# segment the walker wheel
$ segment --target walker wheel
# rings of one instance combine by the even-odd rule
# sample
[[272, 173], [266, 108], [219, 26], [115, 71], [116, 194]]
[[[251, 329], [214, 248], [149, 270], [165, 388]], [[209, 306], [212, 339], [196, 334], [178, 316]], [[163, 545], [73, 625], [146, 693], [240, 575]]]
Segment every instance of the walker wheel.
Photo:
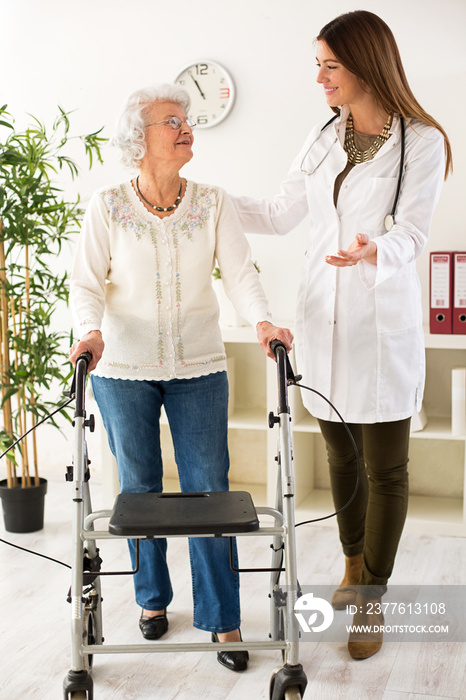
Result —
[[89, 672], [85, 670], [76, 671], [70, 670], [63, 682], [64, 700], [93, 700], [93, 682]]
[[280, 666], [276, 666], [272, 671], [271, 676], [269, 682], [269, 696], [270, 700], [272, 698], [274, 685], [275, 676], [282, 667]]
[[278, 697], [276, 691], [274, 695], [275, 685], [275, 676], [283, 669], [280, 666], [275, 668], [272, 672], [271, 677], [269, 683], [269, 700], [302, 700], [303, 695], [301, 694], [301, 690], [298, 685], [294, 685], [286, 687]]

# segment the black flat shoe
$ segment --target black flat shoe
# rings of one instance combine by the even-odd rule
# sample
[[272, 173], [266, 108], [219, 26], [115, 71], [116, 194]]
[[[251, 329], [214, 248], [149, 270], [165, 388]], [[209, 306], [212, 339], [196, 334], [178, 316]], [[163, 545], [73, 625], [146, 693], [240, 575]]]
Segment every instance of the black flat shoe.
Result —
[[[240, 672], [245, 671], [247, 668], [249, 659], [249, 655], [248, 651], [219, 651], [217, 654], [217, 659], [220, 664], [233, 671]], [[211, 635], [212, 642], [220, 643], [216, 632], [212, 632]], [[240, 638], [242, 642], [241, 632], [240, 634]]]
[[139, 621], [139, 627], [145, 639], [155, 640], [160, 638], [168, 631], [168, 622], [165, 610], [164, 614], [153, 617], [144, 616], [142, 613]]

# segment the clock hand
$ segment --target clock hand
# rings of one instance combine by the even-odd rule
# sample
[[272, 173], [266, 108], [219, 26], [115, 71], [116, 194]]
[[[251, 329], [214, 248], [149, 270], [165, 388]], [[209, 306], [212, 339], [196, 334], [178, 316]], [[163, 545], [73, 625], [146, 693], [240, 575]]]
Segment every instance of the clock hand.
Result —
[[189, 73], [190, 76], [194, 82], [198, 89], [203, 99], [206, 99], [206, 97], [199, 85], [199, 84], [196, 79], [195, 79], [191, 73]]

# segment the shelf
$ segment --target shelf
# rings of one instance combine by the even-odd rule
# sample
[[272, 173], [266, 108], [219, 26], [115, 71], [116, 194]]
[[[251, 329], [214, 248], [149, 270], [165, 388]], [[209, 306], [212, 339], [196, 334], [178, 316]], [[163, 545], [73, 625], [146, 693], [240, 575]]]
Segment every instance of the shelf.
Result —
[[222, 336], [224, 343], [234, 342], [237, 343], [258, 343], [257, 336], [255, 329], [248, 325], [249, 326], [240, 326], [236, 327], [232, 326], [225, 326], [221, 328]]
[[[333, 514], [335, 510], [332, 497], [330, 490], [322, 489], [314, 489], [299, 501], [299, 494], [296, 495], [295, 504], [295, 521], [298, 523], [304, 520], [320, 518]], [[337, 526], [336, 516], [323, 520], [319, 520], [316, 524], [324, 524], [330, 526]]]
[[[268, 428], [267, 416], [263, 407], [236, 407], [233, 412], [229, 417], [228, 425], [230, 429], [264, 430]], [[412, 432], [410, 435], [411, 439], [431, 440], [466, 441], [466, 435], [453, 435], [451, 431], [451, 422], [450, 418], [440, 417], [428, 417], [428, 421], [426, 427], [421, 431]], [[291, 425], [293, 432], [300, 433], [316, 433], [320, 434], [320, 430], [317, 420], [312, 415], [308, 415]], [[168, 421], [162, 408], [161, 425], [168, 425]]]
[[[411, 438], [416, 439], [430, 439], [453, 440], [466, 441], [466, 435], [453, 435], [451, 431], [451, 422], [450, 418], [438, 417], [428, 417], [428, 421], [426, 427], [421, 431], [411, 432]], [[293, 432], [308, 433], [320, 433], [320, 429], [317, 420], [309, 414], [292, 425]]]
[[[249, 325], [245, 326], [222, 326], [221, 329], [223, 341], [226, 343], [232, 342], [237, 343], [252, 343], [257, 344], [258, 342], [256, 330], [252, 326]], [[293, 330], [293, 322], [288, 320], [289, 321], [275, 320], [274, 318], [273, 322], [276, 326]]]
[[[301, 418], [291, 427], [294, 432], [305, 432], [320, 433], [320, 429], [316, 418], [315, 418], [309, 414]], [[292, 418], [292, 424], [293, 422], [293, 416]]]
[[425, 326], [424, 328], [425, 348], [442, 349], [466, 349], [466, 335], [448, 334], [431, 334]]
[[464, 441], [466, 437], [465, 435], [453, 435], [451, 431], [451, 419], [443, 417], [432, 417], [428, 416], [425, 428], [421, 431], [412, 432], [410, 436], [413, 439], [428, 439], [455, 440]]
[[267, 422], [267, 416], [264, 407], [235, 407], [233, 413], [229, 416], [228, 425], [230, 429], [264, 430], [268, 427]]
[[461, 525], [463, 518], [463, 499], [459, 498], [446, 498], [422, 496], [410, 496], [408, 508], [408, 517], [421, 523], [434, 522], [455, 525]]
[[[463, 498], [447, 498], [416, 496], [410, 495], [409, 500], [407, 522], [405, 528], [406, 532], [418, 532], [428, 534], [436, 534], [440, 531], [445, 534], [466, 536], [466, 528], [463, 523]], [[330, 515], [335, 512], [330, 490], [316, 489], [309, 493], [299, 502], [297, 498], [296, 513], [296, 522], [298, 523], [304, 520], [320, 518]], [[309, 524], [333, 526], [338, 524], [335, 516]]]
[[[466, 349], [466, 334], [462, 335], [456, 334], [430, 334], [428, 326], [424, 326], [424, 335], [426, 348], [452, 349]], [[257, 337], [255, 329], [249, 326], [228, 326], [222, 327], [222, 335], [224, 342], [247, 343], [257, 343]], [[289, 321], [277, 321], [276, 325], [292, 329], [293, 324]]]

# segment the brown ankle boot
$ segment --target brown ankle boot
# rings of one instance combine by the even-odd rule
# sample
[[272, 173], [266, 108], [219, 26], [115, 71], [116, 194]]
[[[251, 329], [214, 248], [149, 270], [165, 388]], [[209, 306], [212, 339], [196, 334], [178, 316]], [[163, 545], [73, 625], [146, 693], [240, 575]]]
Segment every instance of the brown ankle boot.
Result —
[[[348, 649], [351, 656], [355, 659], [363, 659], [368, 658], [378, 652], [382, 646], [383, 640], [383, 633], [380, 628], [384, 623], [384, 617], [381, 608], [381, 598], [370, 600], [364, 598], [358, 594], [355, 603], [357, 610], [353, 617], [353, 627], [350, 633], [348, 643]], [[354, 630], [355, 626], [364, 626], [365, 629]]]
[[346, 609], [347, 605], [354, 604], [357, 596], [357, 588], [361, 575], [363, 564], [363, 554], [359, 554], [351, 557], [345, 557], [345, 573], [342, 581], [339, 587], [334, 593], [331, 603], [333, 608], [337, 610], [341, 610]]

